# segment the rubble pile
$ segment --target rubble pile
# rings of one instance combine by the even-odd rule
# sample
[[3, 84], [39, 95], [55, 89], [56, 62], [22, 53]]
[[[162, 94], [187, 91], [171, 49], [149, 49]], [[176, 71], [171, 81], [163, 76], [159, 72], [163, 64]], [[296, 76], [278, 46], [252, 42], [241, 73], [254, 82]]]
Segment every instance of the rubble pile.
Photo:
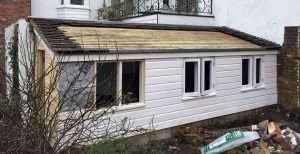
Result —
[[[300, 134], [287, 127], [282, 123], [270, 122], [267, 120], [261, 122], [256, 125], [227, 129], [214, 129], [216, 130], [198, 127], [196, 128], [189, 127], [180, 129], [176, 131], [175, 137], [179, 142], [188, 144], [199, 147], [198, 149], [198, 153], [207, 154], [217, 153], [238, 154], [242, 153], [249, 154], [260, 154], [283, 153], [300, 153]], [[176, 151], [180, 151], [180, 149], [176, 148]]]

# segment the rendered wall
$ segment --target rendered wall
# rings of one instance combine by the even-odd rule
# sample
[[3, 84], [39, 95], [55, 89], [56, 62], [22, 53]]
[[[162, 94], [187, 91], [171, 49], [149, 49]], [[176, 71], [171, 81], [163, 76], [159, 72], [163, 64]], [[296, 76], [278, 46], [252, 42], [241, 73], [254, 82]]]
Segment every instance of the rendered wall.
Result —
[[284, 39], [284, 26], [295, 26], [300, 25], [300, 0], [284, 0], [286, 1], [278, 0], [214, 0], [214, 9], [213, 9], [217, 25], [223, 26], [223, 25], [243, 31], [259, 37], [260, 37], [282, 44]]

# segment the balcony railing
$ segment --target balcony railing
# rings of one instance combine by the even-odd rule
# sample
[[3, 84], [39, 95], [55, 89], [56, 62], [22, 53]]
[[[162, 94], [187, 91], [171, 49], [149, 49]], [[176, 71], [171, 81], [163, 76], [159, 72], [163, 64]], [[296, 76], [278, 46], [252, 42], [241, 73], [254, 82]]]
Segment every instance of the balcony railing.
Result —
[[140, 16], [153, 14], [158, 13], [176, 14], [185, 15], [211, 15], [212, 13], [212, 0], [125, 0], [125, 1], [118, 4], [98, 9], [98, 16], [99, 20], [121, 20], [126, 18]]

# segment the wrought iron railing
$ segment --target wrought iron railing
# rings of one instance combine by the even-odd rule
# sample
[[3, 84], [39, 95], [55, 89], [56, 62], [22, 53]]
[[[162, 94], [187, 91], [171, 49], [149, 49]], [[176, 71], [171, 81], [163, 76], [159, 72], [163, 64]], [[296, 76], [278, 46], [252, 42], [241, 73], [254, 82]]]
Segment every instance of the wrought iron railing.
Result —
[[212, 0], [125, 0], [125, 1], [118, 4], [106, 7], [99, 8], [98, 11], [98, 18], [103, 20], [121, 20], [126, 18], [139, 16], [152, 14], [157, 13], [177, 14], [190, 15], [208, 15], [212, 14]]

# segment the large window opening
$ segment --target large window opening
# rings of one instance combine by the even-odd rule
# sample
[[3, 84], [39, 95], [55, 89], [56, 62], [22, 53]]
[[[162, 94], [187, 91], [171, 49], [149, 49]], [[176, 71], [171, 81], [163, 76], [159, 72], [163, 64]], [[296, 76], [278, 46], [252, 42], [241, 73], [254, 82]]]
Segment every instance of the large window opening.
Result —
[[96, 108], [106, 107], [116, 105], [117, 103], [117, 63], [113, 62], [109, 63], [98, 63], [97, 65], [96, 84]]
[[122, 103], [128, 104], [129, 103], [135, 103], [139, 102], [140, 98], [139, 90], [140, 82], [140, 62], [123, 62], [122, 67], [122, 94], [123, 98], [122, 99]]
[[71, 62], [69, 63], [61, 63], [62, 67], [62, 68], [59, 80], [59, 104], [62, 112], [63, 111], [73, 111], [79, 109], [84, 109], [89, 108], [93, 106], [94, 99], [93, 82], [93, 63], [91, 62]]

